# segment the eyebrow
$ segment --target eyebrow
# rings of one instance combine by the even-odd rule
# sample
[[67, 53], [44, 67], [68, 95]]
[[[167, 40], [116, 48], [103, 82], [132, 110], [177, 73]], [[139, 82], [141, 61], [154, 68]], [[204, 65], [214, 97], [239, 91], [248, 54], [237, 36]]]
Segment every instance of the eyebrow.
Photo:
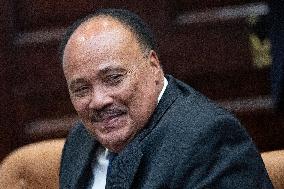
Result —
[[108, 73], [111, 72], [125, 72], [126, 70], [126, 69], [119, 67], [108, 66], [104, 68], [99, 71], [99, 75], [103, 75]]

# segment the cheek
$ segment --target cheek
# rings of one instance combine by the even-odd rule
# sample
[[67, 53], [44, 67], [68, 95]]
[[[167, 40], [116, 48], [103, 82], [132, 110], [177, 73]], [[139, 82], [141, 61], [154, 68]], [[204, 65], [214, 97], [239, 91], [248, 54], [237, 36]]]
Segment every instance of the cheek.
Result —
[[115, 99], [119, 102], [125, 105], [130, 105], [131, 103], [134, 99], [137, 92], [138, 84], [135, 80], [131, 79], [130, 79], [126, 81], [125, 81], [123, 85], [117, 89], [112, 90], [112, 94], [114, 98]]
[[130, 87], [127, 94], [127, 100], [130, 111], [131, 116], [136, 118], [137, 119], [141, 116], [143, 116], [145, 109], [145, 99], [149, 98], [146, 90], [143, 85], [143, 81], [135, 83], [131, 86], [131, 90]]
[[[154, 79], [152, 78], [143, 78], [139, 83], [134, 86], [134, 91], [132, 99], [133, 99], [132, 105], [135, 107], [133, 111], [133, 113], [136, 117], [136, 119], [138, 119], [143, 122], [145, 122], [150, 116], [156, 107], [158, 98], [157, 85]], [[142, 74], [141, 79], [143, 76]]]
[[71, 99], [71, 101], [75, 109], [79, 115], [83, 115], [87, 113], [88, 113], [88, 100], [86, 99], [79, 99], [81, 100], [75, 99]]

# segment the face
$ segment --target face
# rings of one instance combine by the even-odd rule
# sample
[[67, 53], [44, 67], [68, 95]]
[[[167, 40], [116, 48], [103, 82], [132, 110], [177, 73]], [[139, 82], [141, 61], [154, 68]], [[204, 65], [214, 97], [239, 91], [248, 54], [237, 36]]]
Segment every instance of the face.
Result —
[[157, 99], [163, 85], [163, 74], [156, 53], [152, 51], [145, 53], [142, 49], [133, 33], [126, 27], [114, 19], [107, 17], [98, 17], [81, 25], [73, 34], [66, 45], [63, 58], [63, 68], [69, 90], [71, 100], [79, 116], [87, 129], [100, 143], [111, 151], [118, 152], [122, 150], [147, 123], [157, 104]]

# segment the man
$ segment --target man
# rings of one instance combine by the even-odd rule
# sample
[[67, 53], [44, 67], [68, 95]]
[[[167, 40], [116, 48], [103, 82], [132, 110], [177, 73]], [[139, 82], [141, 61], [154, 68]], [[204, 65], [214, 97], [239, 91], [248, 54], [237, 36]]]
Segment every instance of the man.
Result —
[[234, 117], [211, 102], [187, 85], [170, 76], [164, 76], [158, 57], [153, 36], [149, 29], [137, 15], [125, 10], [108, 9], [98, 11], [94, 14], [74, 24], [68, 31], [62, 43], [62, 52], [63, 68], [69, 90], [71, 100], [82, 122], [73, 129], [67, 139], [63, 152], [60, 174], [60, 182], [61, 188], [143, 188], [147, 189], [156, 188], [272, 188], [262, 161], [251, 140], [239, 123]]

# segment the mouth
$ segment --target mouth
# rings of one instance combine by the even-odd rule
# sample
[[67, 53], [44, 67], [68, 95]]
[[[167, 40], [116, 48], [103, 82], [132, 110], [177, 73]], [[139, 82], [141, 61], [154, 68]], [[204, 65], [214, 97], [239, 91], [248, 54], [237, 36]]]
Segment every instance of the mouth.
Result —
[[110, 124], [116, 120], [126, 114], [122, 112], [117, 112], [119, 113], [105, 114], [103, 115], [101, 119], [101, 123], [102, 122], [106, 124]]
[[100, 112], [95, 114], [96, 115], [91, 116], [91, 119], [92, 123], [102, 123], [110, 126], [114, 123], [120, 118], [126, 115], [127, 113], [127, 111], [125, 110], [115, 109], [111, 109], [109, 110]]
[[98, 127], [102, 128], [100, 130], [105, 133], [112, 133], [113, 131], [117, 131], [125, 125], [124, 123], [125, 119], [124, 118], [126, 117], [124, 113], [115, 113], [117, 114], [112, 114], [104, 115], [100, 121]]

